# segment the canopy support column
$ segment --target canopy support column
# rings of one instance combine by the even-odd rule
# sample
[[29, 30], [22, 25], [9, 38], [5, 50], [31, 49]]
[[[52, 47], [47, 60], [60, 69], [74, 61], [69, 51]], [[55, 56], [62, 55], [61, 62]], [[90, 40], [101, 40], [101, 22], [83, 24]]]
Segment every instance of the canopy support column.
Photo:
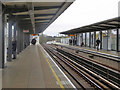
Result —
[[94, 48], [96, 48], [96, 31], [94, 31]]
[[85, 33], [85, 47], [88, 46], [86, 45], [87, 33]]
[[2, 15], [2, 3], [0, 1], [0, 68], [2, 68], [3, 60], [4, 56], [3, 58], [3, 43], [2, 45], [3, 39], [3, 28]]
[[[16, 36], [17, 38], [16, 34], [17, 28], [17, 22], [15, 22], [14, 27], [14, 40], [16, 43], [16, 49], [17, 47], [17, 41]], [[16, 50], [14, 53], [15, 57], [17, 56]]]
[[24, 47], [24, 39], [23, 28], [21, 31], [21, 51], [23, 51]]
[[101, 41], [100, 45], [100, 49], [102, 49], [102, 31], [100, 31], [100, 41]]
[[8, 37], [8, 61], [12, 61], [12, 23], [13, 23], [11, 19], [9, 19], [8, 24], [9, 22], [9, 26]]
[[20, 52], [20, 28], [17, 22], [17, 54], [21, 53]]
[[119, 29], [117, 29], [117, 39], [116, 37], [117, 41], [116, 39], [117, 43], [116, 46], [117, 44], [116, 48], [117, 47], [116, 49], [118, 53], [119, 49], [119, 42], [120, 44], [119, 39]]
[[91, 32], [89, 32], [89, 46], [91, 49]]

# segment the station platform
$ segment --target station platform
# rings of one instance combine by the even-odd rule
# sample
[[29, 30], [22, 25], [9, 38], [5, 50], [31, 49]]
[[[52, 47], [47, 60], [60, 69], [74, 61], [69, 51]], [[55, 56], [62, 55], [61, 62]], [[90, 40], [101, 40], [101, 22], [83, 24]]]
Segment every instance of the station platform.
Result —
[[7, 62], [7, 66], [6, 68], [2, 70], [2, 88], [75, 88], [75, 87], [72, 83], [63, 72], [52, 59], [42, 47], [41, 45], [31, 45], [25, 49], [18, 57], [17, 59], [11, 61], [13, 62]]
[[67, 51], [69, 48], [70, 51], [68, 52], [73, 52], [74, 51], [78, 53], [79, 51], [79, 55], [82, 57], [84, 57], [84, 58], [100, 64], [105, 66], [107, 68], [108, 66], [111, 70], [112, 69], [116, 71], [119, 71], [120, 73], [120, 52], [112, 51], [98, 50], [97, 50], [93, 48], [86, 47], [76, 46], [72, 46], [67, 44], [59, 43], [53, 43], [61, 47], [65, 47], [64, 50], [66, 48]]
[[99, 50], [92, 48], [86, 47], [76, 46], [72, 46], [67, 44], [59, 43], [53, 43], [55, 44], [67, 46], [77, 48], [91, 51], [96, 52], [97, 52], [109, 55], [116, 56], [120, 56], [120, 52], [112, 51], [103, 50]]

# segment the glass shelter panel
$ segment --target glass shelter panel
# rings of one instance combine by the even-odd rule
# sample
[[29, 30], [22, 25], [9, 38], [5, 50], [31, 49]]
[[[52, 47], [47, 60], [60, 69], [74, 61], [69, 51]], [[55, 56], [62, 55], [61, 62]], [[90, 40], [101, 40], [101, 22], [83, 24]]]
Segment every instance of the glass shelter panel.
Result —
[[104, 50], [108, 50], [108, 31], [106, 30], [104, 31], [102, 31], [102, 49]]
[[[95, 40], [100, 40], [100, 31], [96, 31], [96, 35]], [[95, 46], [97, 49], [97, 46], [95, 43], [96, 46]], [[99, 44], [99, 48], [100, 50], [100, 46]], [[96, 41], [94, 42], [96, 43]], [[101, 43], [100, 42], [100, 44], [101, 44]]]
[[83, 34], [81, 32], [80, 37], [80, 46], [83, 41]]
[[117, 30], [109, 30], [108, 33], [108, 50], [116, 50], [116, 46], [117, 42], [116, 43], [117, 34]]
[[83, 33], [83, 42], [85, 46], [85, 33]]

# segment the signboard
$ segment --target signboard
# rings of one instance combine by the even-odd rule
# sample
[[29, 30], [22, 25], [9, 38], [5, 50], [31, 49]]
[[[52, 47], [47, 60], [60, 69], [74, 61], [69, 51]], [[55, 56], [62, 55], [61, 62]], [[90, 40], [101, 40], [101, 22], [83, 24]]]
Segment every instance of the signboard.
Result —
[[29, 30], [23, 30], [24, 33], [29, 33]]
[[69, 35], [70, 36], [77, 36], [75, 35], [71, 35], [73, 34]]
[[39, 34], [32, 34], [32, 36], [39, 36]]

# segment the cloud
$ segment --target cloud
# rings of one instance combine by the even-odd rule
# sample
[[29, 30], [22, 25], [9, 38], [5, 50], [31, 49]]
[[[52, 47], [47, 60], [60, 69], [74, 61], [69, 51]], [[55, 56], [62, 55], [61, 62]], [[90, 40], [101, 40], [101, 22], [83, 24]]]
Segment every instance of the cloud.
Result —
[[101, 21], [116, 17], [118, 16], [118, 4], [119, 0], [76, 0], [60, 17], [47, 28], [44, 32], [44, 34], [51, 35], [51, 36], [58, 35], [58, 33], [64, 31], [79, 27], [87, 25]]

